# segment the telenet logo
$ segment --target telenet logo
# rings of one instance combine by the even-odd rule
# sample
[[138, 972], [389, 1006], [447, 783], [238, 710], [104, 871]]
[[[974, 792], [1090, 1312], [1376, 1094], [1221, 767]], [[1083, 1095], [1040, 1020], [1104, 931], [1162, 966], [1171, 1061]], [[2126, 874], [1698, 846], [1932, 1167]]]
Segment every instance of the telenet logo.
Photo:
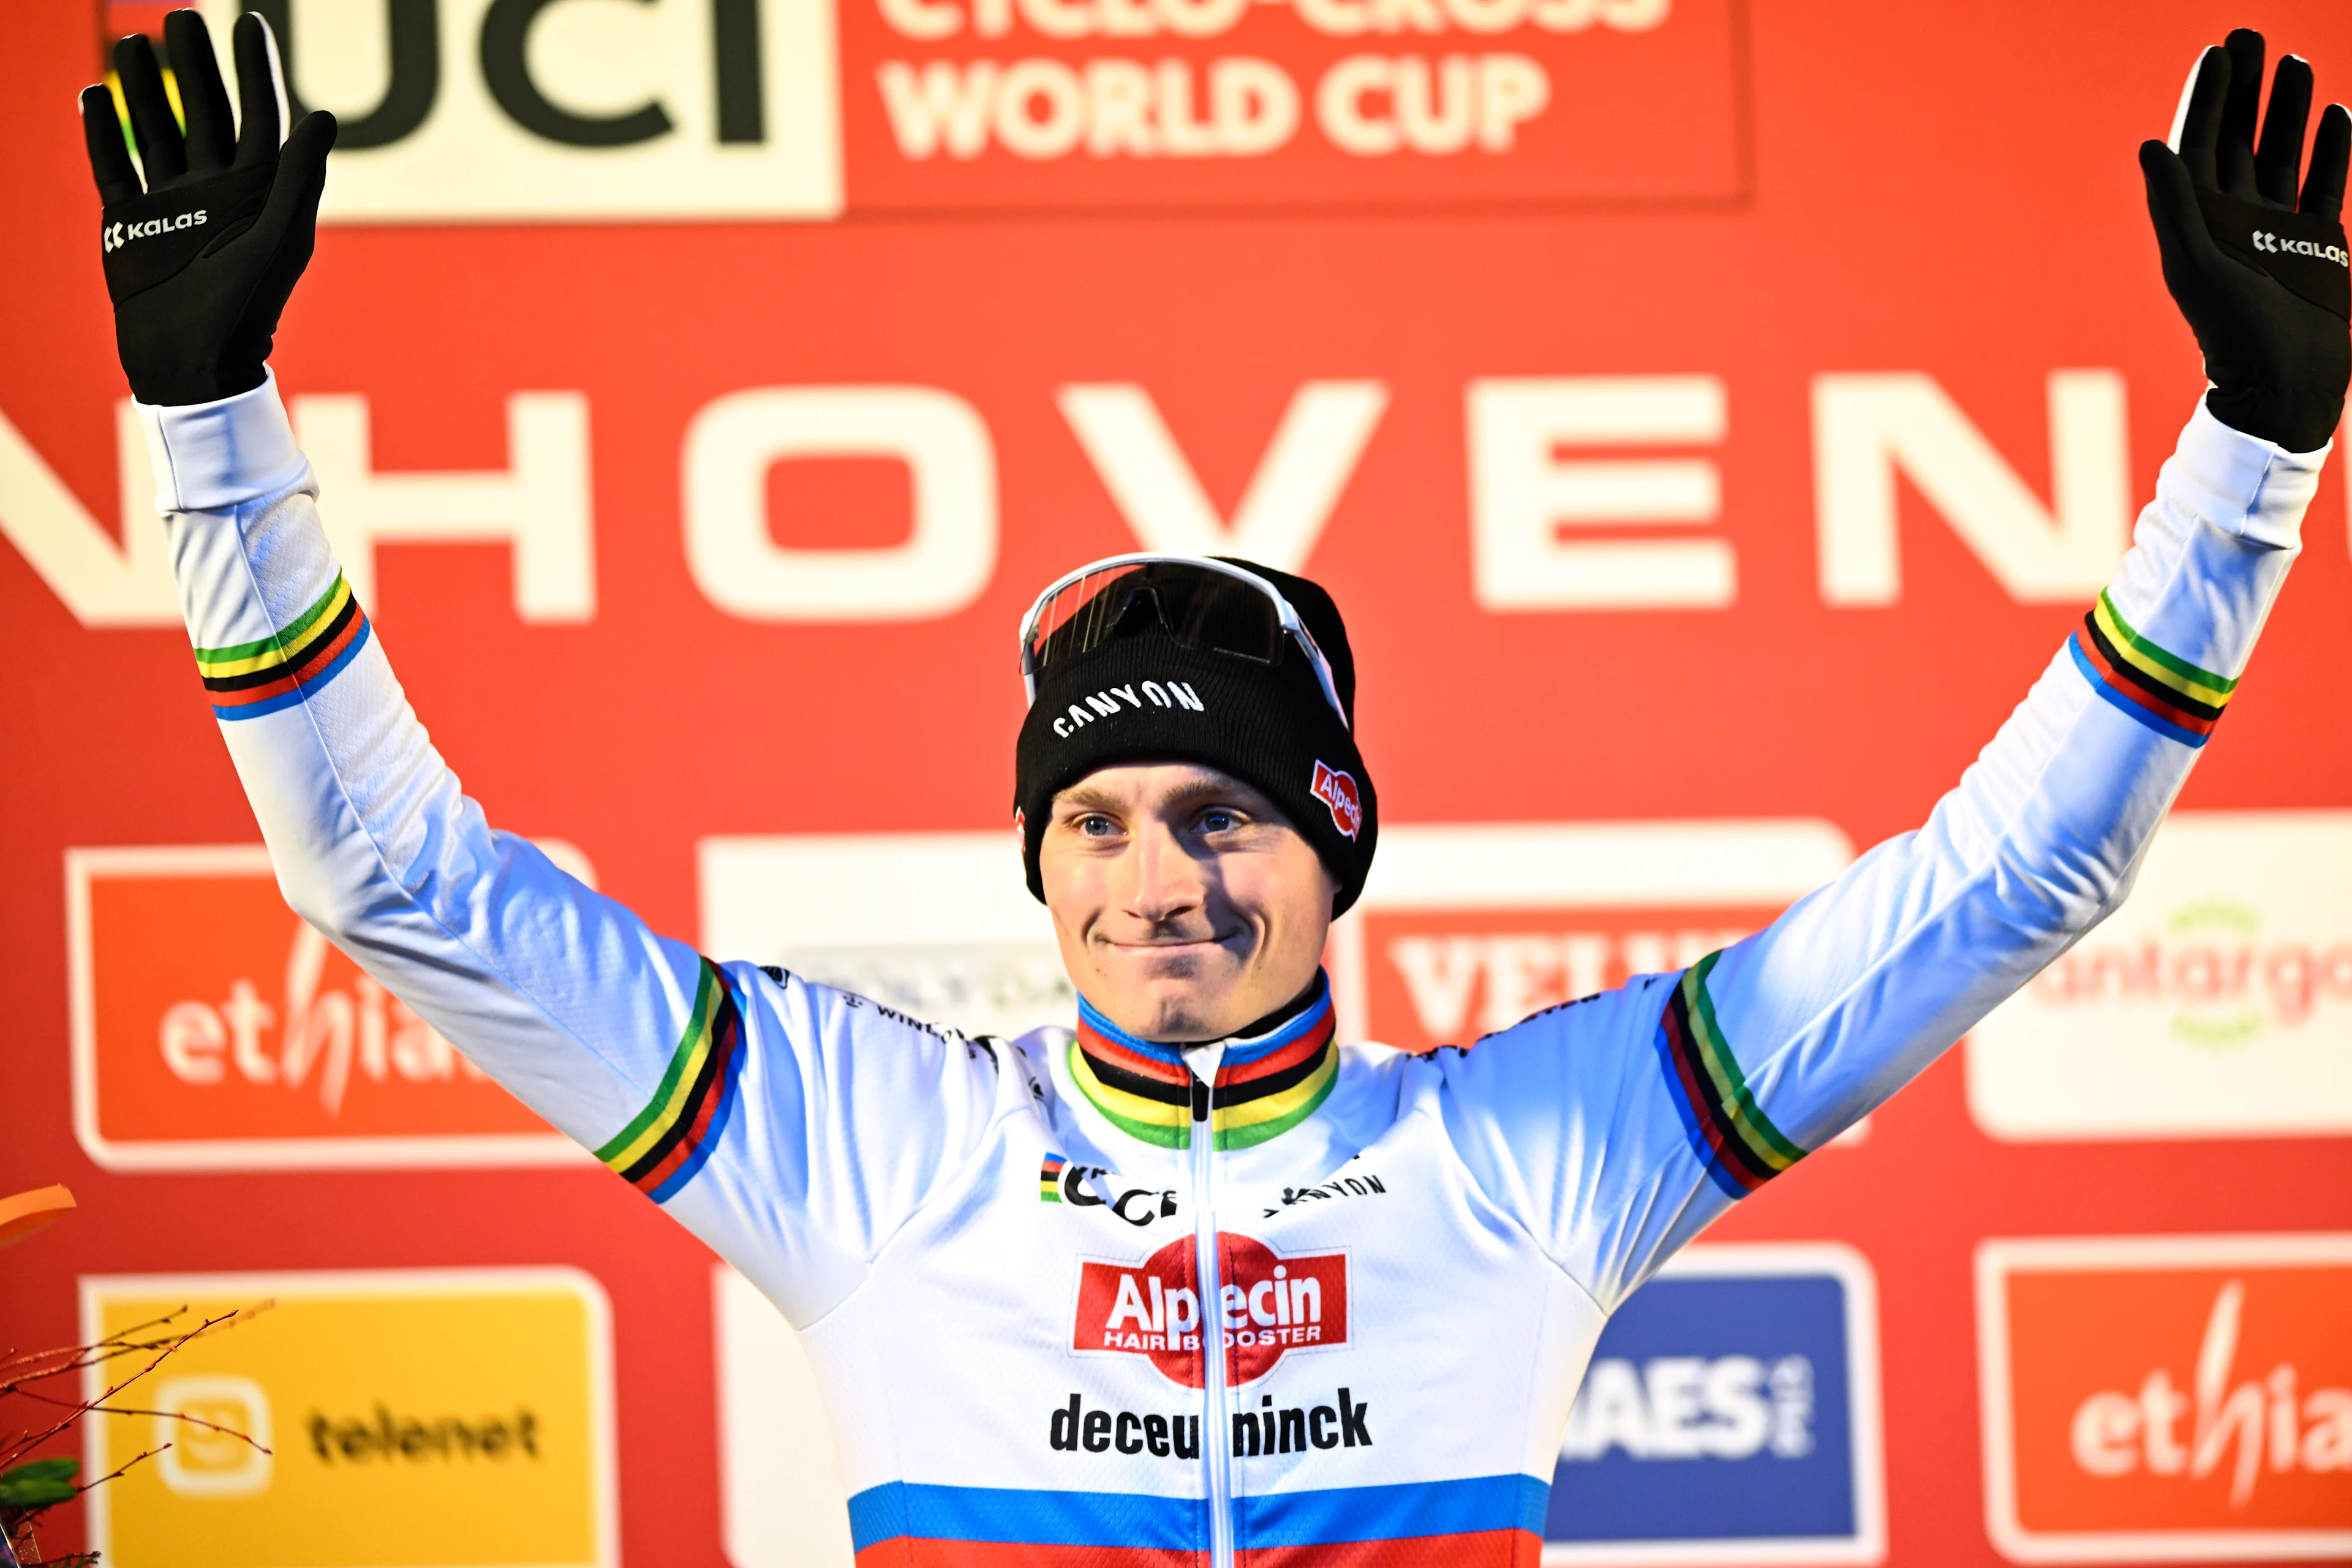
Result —
[[[86, 1473], [106, 1475], [145, 1448], [163, 1452], [89, 1496], [89, 1541], [112, 1568], [609, 1568], [615, 1548], [609, 1309], [600, 1285], [576, 1269], [490, 1269], [85, 1278], [80, 1284], [84, 1338], [93, 1341], [181, 1310], [199, 1321], [268, 1301], [271, 1307], [226, 1331], [195, 1339], [174, 1354], [147, 1408], [162, 1413], [85, 1423]], [[86, 1371], [86, 1397], [98, 1397], [104, 1368]]]

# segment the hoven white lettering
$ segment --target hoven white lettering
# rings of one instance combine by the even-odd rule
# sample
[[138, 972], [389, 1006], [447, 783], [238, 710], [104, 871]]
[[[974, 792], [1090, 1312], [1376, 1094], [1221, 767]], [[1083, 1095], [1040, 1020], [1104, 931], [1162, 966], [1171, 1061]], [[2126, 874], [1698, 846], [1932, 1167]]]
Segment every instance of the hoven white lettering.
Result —
[[1084, 705], [1075, 701], [1067, 705], [1066, 715], [1055, 718], [1052, 727], [1058, 737], [1066, 738], [1086, 724], [1116, 717], [1129, 709], [1139, 709], [1148, 704], [1161, 709], [1177, 709], [1205, 712], [1205, 705], [1189, 683], [1170, 680], [1167, 684], [1149, 680], [1109, 688], [1086, 697]]
[[1596, 1461], [1614, 1447], [1636, 1460], [1747, 1459], [1768, 1450], [1776, 1458], [1795, 1458], [1811, 1452], [1814, 1375], [1811, 1361], [1803, 1355], [1787, 1355], [1769, 1363], [1747, 1354], [1718, 1357], [1679, 1356], [1653, 1358], [1640, 1365], [1618, 1357], [1593, 1361], [1570, 1415], [1559, 1453], [1566, 1461]]
[[[183, 1083], [205, 1087], [226, 1082], [231, 1066], [246, 1083], [301, 1089], [316, 1068], [319, 1098], [331, 1116], [339, 1115], [354, 1068], [369, 1081], [427, 1082], [486, 1077], [439, 1033], [362, 973], [349, 990], [319, 988], [327, 952], [326, 940], [309, 925], [299, 925], [289, 955], [281, 1007], [272, 1008], [250, 978], [236, 977], [220, 1003], [182, 1000], [165, 1009], [158, 1024], [158, 1047], [167, 1068]], [[279, 1032], [275, 1051], [264, 1040], [272, 1029]]]
[[2244, 1282], [2231, 1279], [2218, 1289], [2200, 1347], [2190, 1390], [2184, 1393], [2167, 1368], [2151, 1369], [2136, 1393], [2104, 1391], [2092, 1394], [2077, 1408], [2070, 1426], [2070, 1450], [2078, 1467], [2094, 1477], [2121, 1477], [2143, 1468], [2151, 1475], [2201, 1479], [2214, 1473], [2235, 1444], [2230, 1506], [2241, 1510], [2252, 1500], [2266, 1455], [2270, 1471], [2352, 1472], [2352, 1388], [2323, 1387], [2299, 1398], [2295, 1364], [2281, 1362], [2263, 1378], [2231, 1382], [2246, 1293]]
[[1739, 927], [1664, 931], [1576, 931], [1399, 936], [1387, 943], [1387, 956], [1403, 983], [1425, 1037], [1456, 1042], [1471, 1033], [1490, 1033], [1517, 1024], [1535, 1012], [1603, 991], [1634, 974], [1676, 971], [1749, 933]]

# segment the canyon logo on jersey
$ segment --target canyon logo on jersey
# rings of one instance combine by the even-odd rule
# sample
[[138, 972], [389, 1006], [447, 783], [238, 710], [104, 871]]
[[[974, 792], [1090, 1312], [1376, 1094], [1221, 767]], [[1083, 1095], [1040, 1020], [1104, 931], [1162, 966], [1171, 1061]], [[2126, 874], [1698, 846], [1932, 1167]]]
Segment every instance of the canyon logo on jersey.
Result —
[[[1219, 1294], [1229, 1386], [1246, 1384], [1266, 1375], [1286, 1352], [1344, 1347], [1349, 1334], [1348, 1277], [1344, 1252], [1284, 1258], [1254, 1237], [1219, 1232], [1222, 1282]], [[1171, 1381], [1192, 1389], [1204, 1386], [1201, 1309], [1193, 1237], [1184, 1237], [1161, 1247], [1137, 1265], [1083, 1260], [1077, 1289], [1071, 1347], [1074, 1353], [1142, 1354]]]

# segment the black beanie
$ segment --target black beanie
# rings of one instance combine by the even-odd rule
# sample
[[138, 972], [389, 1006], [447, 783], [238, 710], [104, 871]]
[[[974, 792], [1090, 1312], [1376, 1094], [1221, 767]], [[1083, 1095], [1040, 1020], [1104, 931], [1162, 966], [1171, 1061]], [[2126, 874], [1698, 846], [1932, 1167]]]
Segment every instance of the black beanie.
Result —
[[[1308, 657], [1294, 646], [1271, 668], [1230, 654], [1181, 647], [1150, 615], [1130, 615], [1110, 641], [1086, 656], [1048, 665], [1041, 675], [1016, 747], [1016, 808], [1021, 816], [1028, 888], [1043, 902], [1039, 854], [1055, 795], [1097, 768], [1139, 762], [1189, 762], [1217, 768], [1263, 791], [1313, 845], [1338, 885], [1334, 916], [1356, 902], [1371, 861], [1377, 838], [1376, 794], [1350, 731], [1329, 708]], [[1329, 595], [1304, 578], [1234, 558], [1218, 557], [1267, 580], [1290, 602], [1328, 663], [1343, 709], [1352, 724], [1355, 674], [1344, 624]]]

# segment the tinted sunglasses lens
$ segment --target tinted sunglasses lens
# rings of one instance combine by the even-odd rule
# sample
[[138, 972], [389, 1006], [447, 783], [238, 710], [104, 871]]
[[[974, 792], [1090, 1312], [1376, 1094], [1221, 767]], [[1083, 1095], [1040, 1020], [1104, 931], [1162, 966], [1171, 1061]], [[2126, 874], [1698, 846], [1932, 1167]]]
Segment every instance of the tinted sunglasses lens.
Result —
[[1194, 572], [1185, 574], [1181, 592], [1162, 594], [1161, 604], [1169, 629], [1180, 646], [1194, 649], [1203, 648], [1271, 665], [1279, 661], [1284, 637], [1277, 608], [1263, 591], [1245, 582], [1215, 574]]
[[1032, 658], [1038, 669], [1092, 652], [1126, 630], [1139, 629], [1139, 616], [1151, 618], [1182, 647], [1223, 652], [1266, 664], [1278, 662], [1284, 639], [1278, 608], [1264, 591], [1235, 577], [1180, 563], [1129, 563], [1086, 575], [1057, 591], [1040, 612], [1028, 641]]
[[1029, 639], [1029, 651], [1038, 668], [1088, 652], [1108, 640], [1138, 595], [1143, 566], [1132, 564], [1086, 574], [1060, 588], [1039, 611]]

